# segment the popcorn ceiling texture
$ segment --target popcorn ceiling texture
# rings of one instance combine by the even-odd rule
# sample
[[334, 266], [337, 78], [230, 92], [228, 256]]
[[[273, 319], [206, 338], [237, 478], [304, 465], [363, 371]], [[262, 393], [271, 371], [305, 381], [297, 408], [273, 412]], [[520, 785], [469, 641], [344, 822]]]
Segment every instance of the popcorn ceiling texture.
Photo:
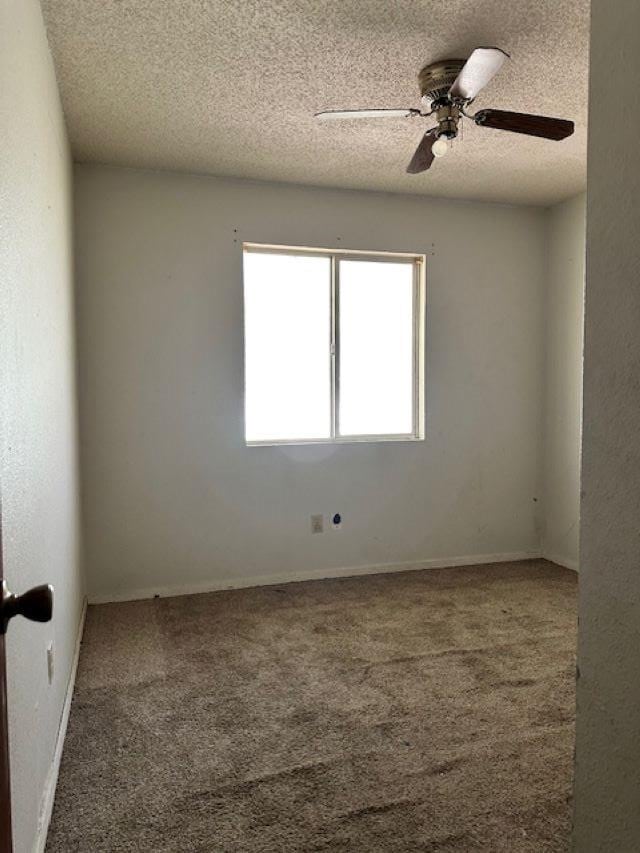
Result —
[[[61, 89], [75, 160], [328, 186], [420, 193], [430, 195], [549, 205], [583, 191], [586, 181], [586, 150], [589, 0], [421, 0], [320, 0], [43, 0], [42, 4]], [[404, 171], [426, 123], [421, 118], [318, 123], [312, 115], [321, 109], [420, 106], [416, 75], [423, 64], [443, 58], [466, 56], [479, 45], [498, 45], [513, 57], [479, 97], [475, 108], [493, 107], [565, 117], [576, 121], [576, 134], [561, 144], [464, 124], [464, 139], [426, 175], [408, 176]]]

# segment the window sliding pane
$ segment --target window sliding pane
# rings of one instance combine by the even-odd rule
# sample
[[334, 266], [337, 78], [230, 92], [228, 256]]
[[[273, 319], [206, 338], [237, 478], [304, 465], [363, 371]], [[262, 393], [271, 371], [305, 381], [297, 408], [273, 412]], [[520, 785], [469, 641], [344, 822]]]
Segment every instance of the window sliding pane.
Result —
[[250, 252], [244, 252], [245, 334], [245, 420], [247, 441], [261, 441], [329, 438], [331, 433], [330, 339], [330, 261], [328, 257]]
[[413, 264], [344, 259], [339, 261], [339, 432], [341, 436], [411, 434], [413, 430], [413, 363], [414, 355], [413, 332], [414, 327]]

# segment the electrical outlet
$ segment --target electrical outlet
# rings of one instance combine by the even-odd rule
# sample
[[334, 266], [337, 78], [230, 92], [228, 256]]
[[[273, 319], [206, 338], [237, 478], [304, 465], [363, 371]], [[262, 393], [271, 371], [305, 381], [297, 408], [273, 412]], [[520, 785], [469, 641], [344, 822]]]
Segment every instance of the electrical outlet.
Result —
[[311, 515], [311, 530], [312, 534], [319, 533], [323, 533], [323, 515], [319, 514], [317, 515]]
[[53, 642], [50, 642], [47, 648], [47, 664], [48, 678], [49, 684], [52, 684], [54, 675], [54, 659]]

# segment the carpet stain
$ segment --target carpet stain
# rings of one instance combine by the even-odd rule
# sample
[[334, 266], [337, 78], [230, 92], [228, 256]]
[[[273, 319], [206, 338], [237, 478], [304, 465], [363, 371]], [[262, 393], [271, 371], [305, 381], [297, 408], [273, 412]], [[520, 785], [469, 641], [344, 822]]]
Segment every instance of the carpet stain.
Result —
[[575, 688], [576, 574], [543, 561], [527, 562], [328, 580], [90, 607], [47, 847], [48, 853], [112, 853], [122, 851], [158, 853], [398, 853], [413, 851], [448, 853], [565, 853], [569, 847]]

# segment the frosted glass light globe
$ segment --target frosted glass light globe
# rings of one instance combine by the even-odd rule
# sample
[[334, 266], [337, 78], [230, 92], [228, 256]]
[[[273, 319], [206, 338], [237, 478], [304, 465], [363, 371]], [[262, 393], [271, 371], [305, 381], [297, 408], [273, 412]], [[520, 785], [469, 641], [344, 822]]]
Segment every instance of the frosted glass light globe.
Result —
[[433, 144], [431, 150], [435, 157], [441, 157], [445, 155], [448, 151], [449, 147], [448, 143], [448, 139], [444, 136], [440, 136]]

